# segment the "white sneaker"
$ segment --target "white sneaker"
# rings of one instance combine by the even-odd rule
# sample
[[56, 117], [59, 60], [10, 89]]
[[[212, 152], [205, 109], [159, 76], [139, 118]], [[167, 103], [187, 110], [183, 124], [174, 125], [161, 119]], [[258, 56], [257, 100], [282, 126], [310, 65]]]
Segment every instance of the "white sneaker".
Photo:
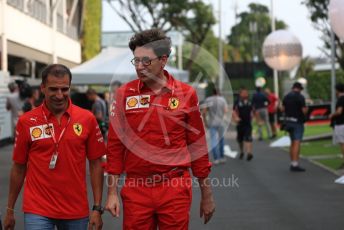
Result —
[[220, 163], [225, 163], [227, 161], [225, 157], [221, 158], [220, 161], [219, 159]]

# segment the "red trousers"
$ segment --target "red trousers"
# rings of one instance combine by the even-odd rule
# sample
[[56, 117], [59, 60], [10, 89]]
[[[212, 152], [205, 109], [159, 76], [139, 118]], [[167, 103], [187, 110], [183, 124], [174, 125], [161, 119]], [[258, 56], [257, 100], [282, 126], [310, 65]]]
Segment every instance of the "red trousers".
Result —
[[121, 195], [122, 199], [124, 212], [123, 229], [128, 230], [155, 230], [158, 226], [160, 230], [187, 230], [189, 222], [189, 214], [192, 197], [192, 190], [191, 192], [192, 182], [188, 172], [182, 177], [176, 177], [160, 183], [152, 185], [143, 184], [129, 178], [126, 179], [125, 184], [121, 191]]

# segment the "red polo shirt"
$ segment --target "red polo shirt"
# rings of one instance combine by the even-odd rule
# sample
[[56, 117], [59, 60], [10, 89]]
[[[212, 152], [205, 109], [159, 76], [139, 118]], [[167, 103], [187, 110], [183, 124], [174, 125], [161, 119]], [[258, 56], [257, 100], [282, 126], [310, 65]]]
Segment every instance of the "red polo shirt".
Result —
[[153, 174], [166, 172], [178, 166], [191, 167], [194, 176], [201, 178], [207, 177], [210, 171], [210, 163], [208, 157], [208, 152], [204, 128], [199, 108], [197, 96], [195, 90], [190, 86], [175, 79], [166, 71], [163, 71], [167, 79], [167, 84], [158, 95], [138, 80], [131, 81], [118, 89], [114, 109], [110, 114], [110, 118], [111, 124], [109, 128], [107, 162], [107, 171], [111, 174], [120, 174], [124, 172], [128, 174], [135, 174], [144, 176], [148, 176]]
[[[102, 136], [95, 118], [91, 112], [73, 105], [70, 100], [68, 109], [61, 118], [61, 125], [47, 108], [44, 103], [40, 106], [31, 111], [26, 113], [20, 117], [16, 129], [16, 138], [13, 155], [13, 161], [20, 164], [27, 164], [27, 170], [23, 198], [23, 211], [52, 218], [63, 219], [70, 219], [83, 218], [89, 216], [89, 209], [87, 197], [86, 180], [86, 157], [90, 160], [94, 160], [104, 155], [106, 151]], [[49, 169], [49, 164], [55, 149], [51, 131], [49, 131], [48, 124], [52, 127], [57, 141], [59, 139], [61, 132], [65, 129], [64, 133], [58, 147], [58, 157], [55, 169]], [[45, 113], [47, 121], [44, 116]]]
[[269, 103], [268, 108], [268, 112], [271, 113], [275, 113], [277, 108], [278, 99], [276, 95], [272, 93], [271, 92], [268, 96]]

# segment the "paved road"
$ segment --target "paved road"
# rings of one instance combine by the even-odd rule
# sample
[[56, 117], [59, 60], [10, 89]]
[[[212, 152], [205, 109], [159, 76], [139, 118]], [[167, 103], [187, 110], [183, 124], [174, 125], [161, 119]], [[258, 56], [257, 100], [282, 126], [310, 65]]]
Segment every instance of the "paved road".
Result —
[[[307, 173], [292, 173], [288, 171], [288, 156], [286, 152], [280, 149], [270, 149], [266, 142], [254, 142], [254, 148], [255, 157], [251, 162], [229, 159], [226, 164], [220, 165], [213, 168], [211, 176], [215, 185], [221, 182], [222, 186], [214, 187], [214, 193], [217, 207], [215, 216], [208, 225], [203, 225], [199, 217], [199, 189], [195, 188], [193, 194], [190, 229], [228, 229], [263, 230], [276, 229], [310, 230], [323, 229], [340, 230], [344, 229], [344, 220], [343, 216], [344, 210], [344, 185], [333, 184], [336, 176], [325, 170], [306, 161], [301, 162], [307, 169]], [[0, 202], [1, 212], [5, 211], [8, 187], [8, 177], [11, 161], [12, 146], [0, 147]], [[104, 223], [104, 229], [121, 229], [121, 219], [115, 219], [106, 213], [103, 217]], [[18, 210], [17, 229], [23, 229], [22, 213]], [[20, 210], [21, 198], [17, 204], [16, 209]], [[231, 146], [236, 147], [235, 143], [230, 142]], [[230, 183], [229, 178], [234, 180]]]

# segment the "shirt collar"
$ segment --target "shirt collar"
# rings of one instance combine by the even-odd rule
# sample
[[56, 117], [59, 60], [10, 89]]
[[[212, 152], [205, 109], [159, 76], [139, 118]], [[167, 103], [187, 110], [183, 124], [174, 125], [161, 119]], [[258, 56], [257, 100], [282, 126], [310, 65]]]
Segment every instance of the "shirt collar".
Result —
[[[45, 113], [47, 117], [53, 116], [52, 112], [50, 111], [46, 105], [46, 101], [44, 100], [42, 104], [42, 109], [44, 113]], [[68, 103], [68, 107], [64, 114], [67, 113], [67, 115], [71, 116], [72, 110], [72, 105], [71, 107], [72, 102], [70, 98], [69, 97]]]
[[[165, 70], [163, 70], [163, 73], [167, 80], [167, 81], [166, 85], [162, 88], [170, 89], [169, 90], [173, 91], [174, 85], [174, 79], [172, 75]], [[145, 87], [144, 83], [139, 80], [139, 91]]]

